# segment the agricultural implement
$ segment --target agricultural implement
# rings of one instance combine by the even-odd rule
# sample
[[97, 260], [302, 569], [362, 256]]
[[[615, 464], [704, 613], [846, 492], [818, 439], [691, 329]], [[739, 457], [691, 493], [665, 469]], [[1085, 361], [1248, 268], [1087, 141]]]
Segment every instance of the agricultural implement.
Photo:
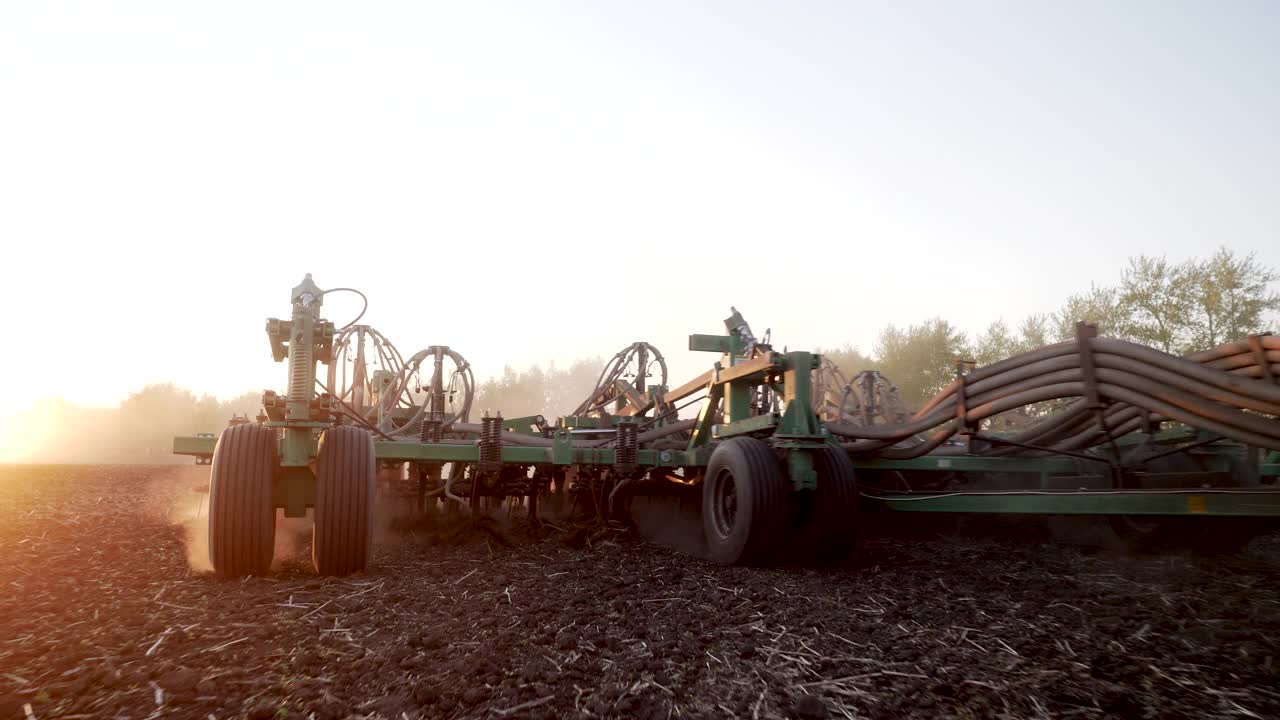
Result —
[[[914, 414], [904, 407], [889, 379], [872, 370], [847, 378], [817, 353], [776, 350], [734, 310], [723, 334], [691, 334], [688, 349], [718, 355], [710, 370], [676, 387], [668, 386], [664, 356], [648, 343], [635, 343], [613, 356], [591, 393], [570, 416], [484, 417], [471, 421], [475, 384], [467, 359], [449, 346], [431, 346], [407, 358], [375, 329], [354, 321], [340, 329], [320, 315], [325, 296], [348, 288], [321, 290], [308, 275], [291, 293], [292, 317], [266, 321], [272, 356], [289, 370], [286, 393], [265, 392], [258, 422], [236, 422], [217, 436], [175, 437], [174, 452], [210, 462], [209, 545], [212, 566], [225, 577], [267, 573], [271, 562], [277, 509], [290, 518], [314, 513], [313, 561], [320, 574], [345, 575], [369, 565], [380, 468], [414, 487], [418, 509], [437, 502], [479, 513], [513, 497], [537, 524], [547, 501], [588, 509], [599, 522], [625, 517], [630, 499], [667, 493], [697, 496], [709, 557], [718, 563], [759, 563], [789, 557], [840, 559], [851, 551], [866, 514], [921, 513], [1092, 516], [1132, 543], [1228, 549], [1242, 545], [1269, 519], [1280, 515], [1280, 337], [1256, 336], [1181, 358], [1121, 340], [1103, 338], [1081, 323], [1074, 338], [979, 368], [959, 363], [954, 381]], [[996, 432], [994, 420], [1012, 413], [1029, 421], [1018, 429]]]

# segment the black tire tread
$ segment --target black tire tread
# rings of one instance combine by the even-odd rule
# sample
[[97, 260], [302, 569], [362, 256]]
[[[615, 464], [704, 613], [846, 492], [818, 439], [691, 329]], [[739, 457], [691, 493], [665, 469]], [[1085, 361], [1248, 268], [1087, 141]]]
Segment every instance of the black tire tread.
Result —
[[818, 477], [813, 518], [816, 539], [815, 556], [820, 561], [840, 561], [846, 559], [856, 546], [860, 527], [861, 500], [857, 485], [855, 468], [847, 453], [843, 449], [830, 447], [814, 453], [814, 468]]
[[275, 512], [272, 496], [274, 475], [278, 465], [277, 436], [272, 429], [257, 424], [243, 424], [225, 428], [216, 445], [210, 475], [208, 546], [210, 562], [218, 576], [229, 579], [253, 575], [264, 575], [269, 572], [274, 550]]
[[321, 438], [316, 460], [316, 496], [313, 538], [313, 563], [318, 573], [324, 575], [343, 576], [362, 571], [368, 567], [372, 546], [373, 515], [377, 485], [376, 478], [376, 462], [373, 437], [355, 426], [337, 426], [325, 430]]
[[[722, 564], [757, 564], [769, 561], [777, 551], [784, 533], [790, 489], [780, 468], [777, 456], [767, 443], [759, 439], [743, 437], [722, 441], [713, 452], [706, 472], [703, 506], [705, 532], [712, 561]], [[728, 469], [735, 479], [738, 497], [738, 517], [746, 517], [750, 524], [742, 541], [722, 541], [711, 529], [714, 520], [710, 517], [711, 479], [722, 467]]]

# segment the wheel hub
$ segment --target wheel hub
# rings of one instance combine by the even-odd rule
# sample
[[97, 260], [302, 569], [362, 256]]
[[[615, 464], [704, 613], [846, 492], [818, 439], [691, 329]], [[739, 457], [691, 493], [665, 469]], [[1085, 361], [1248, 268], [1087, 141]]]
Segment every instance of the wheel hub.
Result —
[[722, 537], [726, 537], [731, 533], [736, 521], [737, 511], [737, 503], [736, 484], [732, 475], [727, 472], [722, 472], [715, 478], [715, 495], [716, 501], [713, 506], [713, 512], [716, 530]]

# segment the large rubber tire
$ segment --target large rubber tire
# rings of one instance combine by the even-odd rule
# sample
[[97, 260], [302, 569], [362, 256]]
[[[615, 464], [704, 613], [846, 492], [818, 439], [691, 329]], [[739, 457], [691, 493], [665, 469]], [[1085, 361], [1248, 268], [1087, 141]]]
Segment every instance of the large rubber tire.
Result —
[[721, 564], [755, 564], [768, 561], [779, 548], [784, 534], [791, 489], [781, 470], [778, 459], [771, 447], [764, 441], [752, 438], [733, 438], [719, 444], [713, 452], [703, 480], [703, 525], [710, 559]]
[[821, 562], [838, 562], [847, 559], [856, 546], [860, 528], [861, 500], [858, 490], [854, 465], [845, 451], [839, 448], [827, 448], [813, 454], [814, 466], [817, 476], [817, 487], [813, 494], [812, 531], [815, 538], [814, 557]]
[[277, 433], [272, 429], [256, 424], [244, 424], [229, 427], [223, 431], [216, 445], [211, 468], [208, 539], [209, 559], [216, 573], [225, 579], [268, 574], [273, 557], [275, 529], [275, 510], [272, 499], [272, 486], [278, 463]]
[[362, 571], [368, 567], [371, 551], [377, 474], [373, 438], [369, 433], [353, 426], [337, 426], [325, 430], [320, 439], [316, 462], [317, 481], [313, 541], [313, 564], [321, 575], [343, 576]]

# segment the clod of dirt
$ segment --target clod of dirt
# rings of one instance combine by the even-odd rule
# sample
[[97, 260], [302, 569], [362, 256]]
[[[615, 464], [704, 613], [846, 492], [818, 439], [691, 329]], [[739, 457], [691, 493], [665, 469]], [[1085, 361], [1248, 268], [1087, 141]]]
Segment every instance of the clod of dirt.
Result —
[[798, 720], [825, 720], [829, 714], [825, 704], [818, 697], [811, 695], [802, 695], [792, 704], [791, 715]]
[[163, 675], [157, 680], [157, 684], [167, 692], [175, 696], [184, 696], [194, 692], [202, 678], [201, 673], [187, 668], [179, 668]]

